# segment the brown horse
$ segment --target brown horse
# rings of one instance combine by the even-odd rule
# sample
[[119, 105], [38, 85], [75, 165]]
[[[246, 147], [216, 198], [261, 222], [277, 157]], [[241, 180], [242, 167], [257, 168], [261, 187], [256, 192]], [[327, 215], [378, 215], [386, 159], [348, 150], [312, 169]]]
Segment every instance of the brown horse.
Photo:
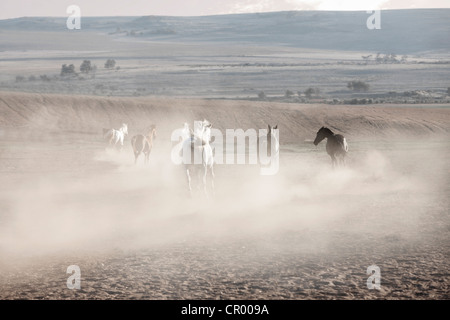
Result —
[[338, 134], [334, 134], [329, 128], [323, 127], [317, 132], [317, 134], [313, 144], [317, 146], [322, 140], [327, 139], [326, 148], [327, 153], [329, 154], [332, 160], [332, 165], [334, 169], [338, 163], [338, 158], [342, 159], [340, 164], [345, 165], [345, 157], [348, 151], [348, 145], [344, 136]]
[[153, 145], [153, 141], [156, 137], [156, 127], [155, 125], [151, 125], [150, 129], [148, 130], [147, 135], [139, 134], [132, 137], [131, 142], [133, 149], [133, 150], [135, 157], [135, 164], [137, 163], [137, 159], [142, 152], [144, 155], [144, 163], [147, 164], [149, 160], [149, 155], [151, 151]]

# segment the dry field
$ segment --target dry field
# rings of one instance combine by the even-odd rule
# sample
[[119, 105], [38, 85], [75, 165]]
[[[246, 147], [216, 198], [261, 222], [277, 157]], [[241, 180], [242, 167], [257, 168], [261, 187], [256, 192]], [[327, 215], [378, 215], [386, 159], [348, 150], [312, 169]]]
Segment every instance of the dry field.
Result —
[[[160, 98], [108, 98], [89, 96], [13, 93], [0, 91], [0, 299], [398, 299], [449, 299], [450, 191], [450, 110], [447, 106], [399, 107], [384, 105], [374, 107], [307, 105], [238, 101]], [[267, 124], [280, 126], [280, 171], [274, 176], [261, 176], [256, 165], [216, 165], [215, 199], [206, 199], [199, 193], [190, 199], [183, 169], [170, 161], [170, 133], [186, 122], [207, 118], [220, 130], [239, 128], [266, 128]], [[350, 148], [347, 167], [333, 170], [323, 142], [316, 147], [311, 143], [322, 124], [346, 135]], [[130, 137], [152, 123], [157, 124], [158, 134], [147, 167], [142, 159], [135, 165], [130, 143]], [[122, 122], [128, 123], [130, 133], [121, 152], [105, 149], [101, 128], [119, 127]], [[381, 290], [368, 290], [366, 269], [374, 264], [381, 268]], [[78, 265], [81, 271], [81, 290], [67, 288], [67, 266]]]

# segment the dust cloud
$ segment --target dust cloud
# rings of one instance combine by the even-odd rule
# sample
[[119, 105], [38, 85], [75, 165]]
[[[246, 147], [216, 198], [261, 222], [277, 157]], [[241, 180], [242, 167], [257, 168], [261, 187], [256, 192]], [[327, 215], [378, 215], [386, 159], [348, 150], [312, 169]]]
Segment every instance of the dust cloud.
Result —
[[[106, 149], [100, 141], [93, 146], [88, 143], [89, 137], [73, 133], [71, 139], [53, 139], [39, 144], [30, 142], [25, 146], [27, 155], [32, 161], [17, 167], [13, 174], [7, 175], [9, 186], [2, 195], [3, 213], [1, 217], [0, 254], [5, 259], [9, 257], [30, 257], [62, 254], [73, 251], [90, 253], [120, 250], [133, 251], [196, 239], [206, 244], [216, 241], [226, 242], [238, 239], [268, 239], [292, 233], [314, 235], [292, 245], [303, 246], [309, 252], [318, 252], [328, 246], [339, 246], [339, 234], [354, 239], [399, 237], [410, 242], [423, 240], [423, 223], [436, 199], [446, 196], [442, 188], [448, 180], [445, 165], [447, 156], [439, 144], [428, 148], [428, 141], [387, 142], [376, 145], [362, 141], [351, 142], [347, 166], [333, 170], [323, 143], [316, 147], [306, 142], [289, 148], [281, 147], [279, 172], [272, 176], [260, 176], [258, 165], [216, 165], [215, 189], [208, 188], [209, 198], [200, 189], [189, 195], [184, 169], [170, 161], [171, 144], [167, 134], [159, 134], [150, 156], [150, 163], [145, 166], [142, 154], [135, 165], [131, 146], [126, 143], [122, 152]], [[16, 150], [12, 147], [8, 150], [12, 153]]]

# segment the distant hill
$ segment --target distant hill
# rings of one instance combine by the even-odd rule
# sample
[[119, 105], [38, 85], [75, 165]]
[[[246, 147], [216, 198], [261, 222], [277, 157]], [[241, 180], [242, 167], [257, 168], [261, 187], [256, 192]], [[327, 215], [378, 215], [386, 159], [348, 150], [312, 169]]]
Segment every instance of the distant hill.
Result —
[[[82, 30], [76, 32], [90, 32], [103, 33], [115, 38], [135, 38], [141, 40], [180, 42], [227, 42], [235, 44], [246, 44], [284, 46], [333, 50], [365, 51], [376, 52], [394, 52], [398, 54], [409, 54], [430, 51], [450, 50], [449, 36], [450, 32], [450, 9], [417, 9], [413, 10], [389, 10], [381, 12], [381, 30], [369, 30], [365, 24], [371, 14], [364, 11], [352, 12], [308, 11], [296, 11], [265, 13], [223, 15], [193, 17], [148, 16], [138, 17], [82, 17], [81, 24]], [[28, 17], [14, 19], [0, 20], [0, 40], [2, 33], [10, 31], [66, 31], [66, 17], [57, 18], [51, 17]]]

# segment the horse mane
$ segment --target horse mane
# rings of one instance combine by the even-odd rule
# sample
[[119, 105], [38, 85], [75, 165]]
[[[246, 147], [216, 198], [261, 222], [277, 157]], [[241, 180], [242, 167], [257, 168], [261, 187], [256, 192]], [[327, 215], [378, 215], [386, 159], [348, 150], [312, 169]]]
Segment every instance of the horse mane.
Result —
[[334, 135], [334, 132], [327, 127], [323, 127], [319, 130], [322, 131], [323, 131], [327, 133], [327, 134]]

